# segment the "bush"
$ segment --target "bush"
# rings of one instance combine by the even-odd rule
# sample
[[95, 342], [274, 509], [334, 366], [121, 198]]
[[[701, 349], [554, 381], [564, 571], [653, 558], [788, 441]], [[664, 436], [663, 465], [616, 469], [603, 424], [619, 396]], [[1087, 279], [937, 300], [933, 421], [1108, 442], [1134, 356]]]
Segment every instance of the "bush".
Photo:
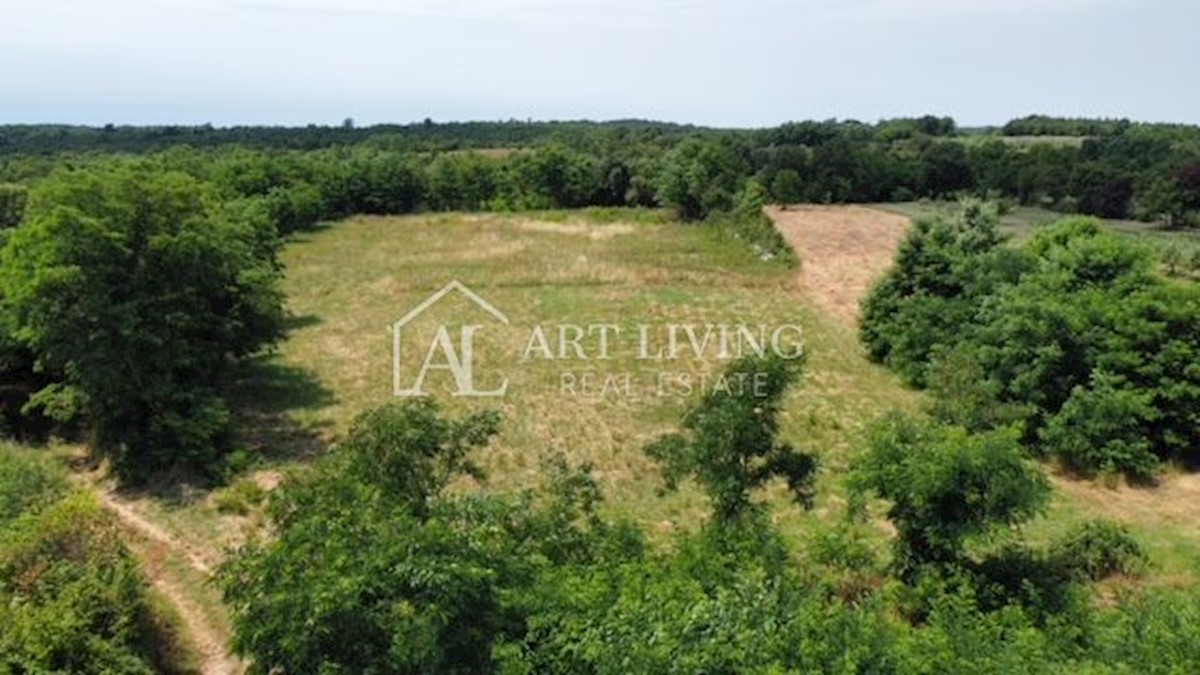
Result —
[[889, 365], [912, 383], [933, 385], [935, 417], [978, 431], [1007, 426], [1020, 428], [1023, 443], [1032, 451], [1052, 453], [1081, 474], [1118, 470], [1137, 480], [1148, 480], [1160, 459], [1195, 460], [1200, 431], [1200, 371], [1200, 290], [1189, 284], [1168, 284], [1156, 275], [1149, 250], [1104, 231], [1097, 220], [1071, 218], [1041, 232], [1022, 250], [1011, 254], [994, 247], [983, 255], [945, 245], [954, 230], [930, 225], [916, 228], [897, 256], [897, 265], [866, 300], [860, 334], [872, 357]]
[[1125, 526], [1109, 521], [1089, 521], [1075, 527], [1053, 545], [1051, 555], [1076, 574], [1085, 579], [1096, 581], [1118, 574], [1127, 575], [1138, 574], [1148, 562], [1147, 555]]
[[971, 325], [978, 310], [978, 302], [1001, 284], [1014, 279], [1026, 265], [1001, 246], [1003, 240], [998, 231], [998, 218], [989, 206], [976, 202], [964, 202], [962, 212], [955, 219], [918, 221], [899, 247], [895, 265], [872, 289], [863, 301], [860, 336], [873, 360], [886, 364], [915, 386], [925, 386], [933, 353], [965, 339], [963, 329]]
[[1136, 480], [1149, 481], [1158, 469], [1159, 461], [1153, 452], [1147, 429], [1158, 417], [1151, 404], [1150, 394], [1123, 386], [1111, 376], [1097, 371], [1088, 387], [1077, 387], [1062, 407], [1038, 433], [1046, 450], [1072, 470], [1081, 473], [1122, 473]]
[[853, 481], [858, 491], [869, 490], [890, 502], [888, 517], [898, 530], [893, 563], [903, 578], [913, 579], [923, 566], [947, 567], [963, 562], [966, 538], [990, 533], [995, 528], [1017, 524], [1037, 514], [1048, 501], [1050, 489], [1046, 477], [1026, 460], [1016, 432], [1007, 429], [972, 436], [963, 429], [925, 423], [895, 414], [878, 422], [871, 430], [868, 449], [856, 462]]
[[152, 623], [145, 584], [135, 562], [122, 543], [116, 527], [87, 494], [73, 494], [40, 508], [31, 508], [0, 530], [0, 670], [15, 672], [126, 673], [153, 673], [154, 637], [146, 631]]
[[28, 451], [17, 447], [0, 444], [0, 530], [24, 513], [37, 511], [61, 498], [67, 490], [66, 477], [62, 471]]

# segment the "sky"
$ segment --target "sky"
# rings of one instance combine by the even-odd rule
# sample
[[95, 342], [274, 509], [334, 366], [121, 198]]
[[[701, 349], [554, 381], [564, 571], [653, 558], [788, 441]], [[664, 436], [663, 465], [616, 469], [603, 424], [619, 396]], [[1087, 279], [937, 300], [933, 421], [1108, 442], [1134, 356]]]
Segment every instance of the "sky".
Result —
[[928, 113], [953, 116], [964, 126], [999, 124], [1026, 114], [1129, 118], [1137, 120], [1200, 123], [1200, 3], [1190, 0], [481, 0], [0, 0], [0, 123], [165, 124], [338, 124], [348, 116], [361, 126], [389, 122], [528, 119], [650, 119], [728, 127], [770, 126], [793, 120], [839, 118], [866, 121]]

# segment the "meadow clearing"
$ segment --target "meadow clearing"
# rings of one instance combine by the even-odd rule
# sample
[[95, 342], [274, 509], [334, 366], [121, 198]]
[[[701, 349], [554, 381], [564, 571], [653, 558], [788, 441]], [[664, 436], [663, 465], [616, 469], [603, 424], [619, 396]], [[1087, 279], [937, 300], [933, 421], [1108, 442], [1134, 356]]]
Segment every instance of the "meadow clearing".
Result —
[[[489, 475], [485, 489], [509, 491], [538, 485], [546, 458], [559, 453], [575, 465], [589, 464], [605, 492], [607, 510], [663, 535], [697, 528], [708, 510], [704, 498], [692, 485], [664, 494], [656, 465], [641, 452], [647, 443], [673, 428], [689, 398], [679, 386], [659, 392], [659, 375], [699, 378], [716, 374], [723, 361], [682, 357], [672, 362], [641, 358], [635, 343], [612, 341], [605, 361], [596, 358], [596, 337], [583, 341], [590, 359], [525, 359], [531, 327], [546, 326], [555, 355], [554, 325], [615, 325], [628, 337], [643, 325], [653, 326], [660, 350], [665, 325], [801, 325], [808, 359], [804, 377], [789, 397], [782, 419], [784, 439], [819, 455], [821, 464], [814, 510], [806, 511], [791, 503], [781, 483], [765, 491], [773, 519], [787, 537], [801, 544], [836, 527], [846, 508], [845, 474], [870, 422], [891, 409], [920, 410], [925, 395], [905, 388], [894, 374], [867, 361], [856, 335], [857, 300], [888, 265], [908, 222], [903, 216], [868, 207], [804, 207], [770, 211], [800, 261], [764, 260], [711, 229], [681, 224], [656, 211], [595, 211], [358, 217], [294, 237], [284, 253], [291, 332], [275, 354], [255, 363], [243, 383], [255, 430], [247, 439], [254, 470], [213, 493], [175, 489], [168, 495], [124, 492], [114, 498], [167, 532], [186, 559], [216, 565], [228, 549], [263, 531], [262, 498], [285, 472], [344, 436], [354, 415], [393, 399], [391, 324], [452, 280], [460, 281], [507, 315], [509, 326], [490, 326], [476, 346], [481, 389], [508, 380], [507, 395], [496, 398], [439, 397], [454, 414], [493, 407], [505, 415], [501, 435], [478, 459]], [[1195, 475], [1169, 470], [1156, 488], [1114, 487], [1059, 475], [1049, 466], [1056, 491], [1048, 513], [1025, 526], [1031, 541], [1049, 541], [1078, 522], [1102, 516], [1128, 524], [1151, 557], [1153, 567], [1139, 580], [1120, 578], [1115, 584], [1194, 585], [1200, 564], [1199, 481]], [[488, 317], [458, 294], [450, 294], [407, 329], [417, 334], [438, 324], [488, 323]], [[210, 625], [223, 626], [219, 602], [193, 565], [176, 559], [173, 574], [194, 605], [211, 609]], [[893, 532], [880, 517], [870, 543], [883, 556]], [[443, 373], [430, 375], [429, 386], [448, 390], [453, 380]], [[610, 375], [633, 384], [604, 387]], [[564, 390], [563, 377], [572, 377], [576, 386]], [[418, 364], [403, 363], [409, 377]]]

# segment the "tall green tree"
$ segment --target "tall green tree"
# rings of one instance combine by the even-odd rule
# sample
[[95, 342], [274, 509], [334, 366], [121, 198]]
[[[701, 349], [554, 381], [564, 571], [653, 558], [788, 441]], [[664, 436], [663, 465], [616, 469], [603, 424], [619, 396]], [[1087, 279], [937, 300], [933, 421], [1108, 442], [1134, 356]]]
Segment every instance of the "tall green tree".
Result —
[[649, 446], [646, 453], [659, 462], [668, 487], [673, 489], [685, 477], [694, 478], [709, 496], [717, 522], [733, 522], [752, 509], [751, 493], [772, 478], [783, 478], [797, 500], [807, 505], [811, 503], [812, 488], [817, 466], [816, 458], [778, 439], [780, 409], [789, 387], [800, 375], [803, 363], [800, 359], [789, 360], [773, 355], [763, 359], [751, 356], [740, 359], [724, 370], [723, 378], [684, 414], [681, 432], [665, 436]]
[[80, 171], [60, 171], [46, 180], [32, 193], [28, 223], [16, 231], [0, 254], [0, 294], [17, 342], [31, 351], [42, 365], [63, 377], [34, 395], [33, 403], [67, 417], [72, 410], [85, 413], [95, 453], [110, 458], [121, 477], [136, 480], [179, 465], [204, 470], [232, 445], [230, 415], [220, 393], [233, 362], [275, 342], [282, 330], [281, 295], [276, 285], [281, 271], [274, 258], [278, 240], [263, 209], [222, 207], [210, 189], [185, 174], [156, 172], [124, 162]]

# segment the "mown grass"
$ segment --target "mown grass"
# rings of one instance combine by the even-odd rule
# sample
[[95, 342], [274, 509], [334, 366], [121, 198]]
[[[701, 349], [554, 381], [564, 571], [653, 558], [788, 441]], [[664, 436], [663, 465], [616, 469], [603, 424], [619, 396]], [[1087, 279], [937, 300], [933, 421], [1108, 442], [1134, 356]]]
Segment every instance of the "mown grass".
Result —
[[[508, 315], [510, 327], [489, 326], [477, 345], [479, 389], [509, 380], [509, 394], [501, 399], [471, 400], [440, 396], [452, 411], [496, 407], [506, 416], [503, 431], [484, 459], [493, 488], [512, 489], [537, 483], [542, 457], [560, 451], [574, 464], [590, 464], [607, 492], [611, 509], [661, 532], [695, 525], [707, 509], [694, 489], [662, 497], [656, 467], [640, 448], [676, 423], [688, 400], [674, 387], [668, 396], [657, 395], [658, 372], [696, 377], [717, 372], [724, 362], [687, 358], [668, 363], [639, 359], [635, 344], [611, 345], [610, 360], [522, 359], [532, 326], [545, 326], [552, 341], [557, 324], [620, 326], [622, 336], [636, 335], [638, 325], [693, 324], [802, 325], [809, 361], [805, 381], [792, 396], [784, 418], [784, 434], [797, 445], [821, 454], [824, 466], [822, 496], [813, 515], [781, 503], [774, 513], [790, 530], [839, 508], [842, 501], [838, 478], [865, 422], [890, 407], [914, 408], [919, 396], [900, 387], [891, 375], [865, 361], [853, 330], [805, 308], [794, 286], [795, 271], [782, 262], [762, 262], [743, 244], [720, 239], [712, 230], [637, 211], [622, 220], [611, 213], [554, 213], [501, 215], [444, 215], [391, 218], [354, 218], [294, 242], [285, 253], [289, 309], [294, 315], [320, 317], [295, 330], [281, 348], [279, 360], [289, 368], [306, 368], [333, 393], [330, 404], [294, 412], [295, 420], [335, 441], [356, 413], [392, 400], [391, 324], [451, 280], [461, 281]], [[430, 336], [434, 323], [488, 322], [488, 318], [461, 298], [452, 296], [400, 333]], [[560, 380], [565, 372], [579, 380], [590, 371], [599, 383], [589, 392], [563, 393]], [[606, 375], [631, 376], [637, 391], [598, 392]], [[410, 379], [414, 378], [422, 351], [403, 366]], [[599, 343], [585, 340], [595, 357]], [[782, 498], [783, 489], [771, 489], [772, 498]]]

